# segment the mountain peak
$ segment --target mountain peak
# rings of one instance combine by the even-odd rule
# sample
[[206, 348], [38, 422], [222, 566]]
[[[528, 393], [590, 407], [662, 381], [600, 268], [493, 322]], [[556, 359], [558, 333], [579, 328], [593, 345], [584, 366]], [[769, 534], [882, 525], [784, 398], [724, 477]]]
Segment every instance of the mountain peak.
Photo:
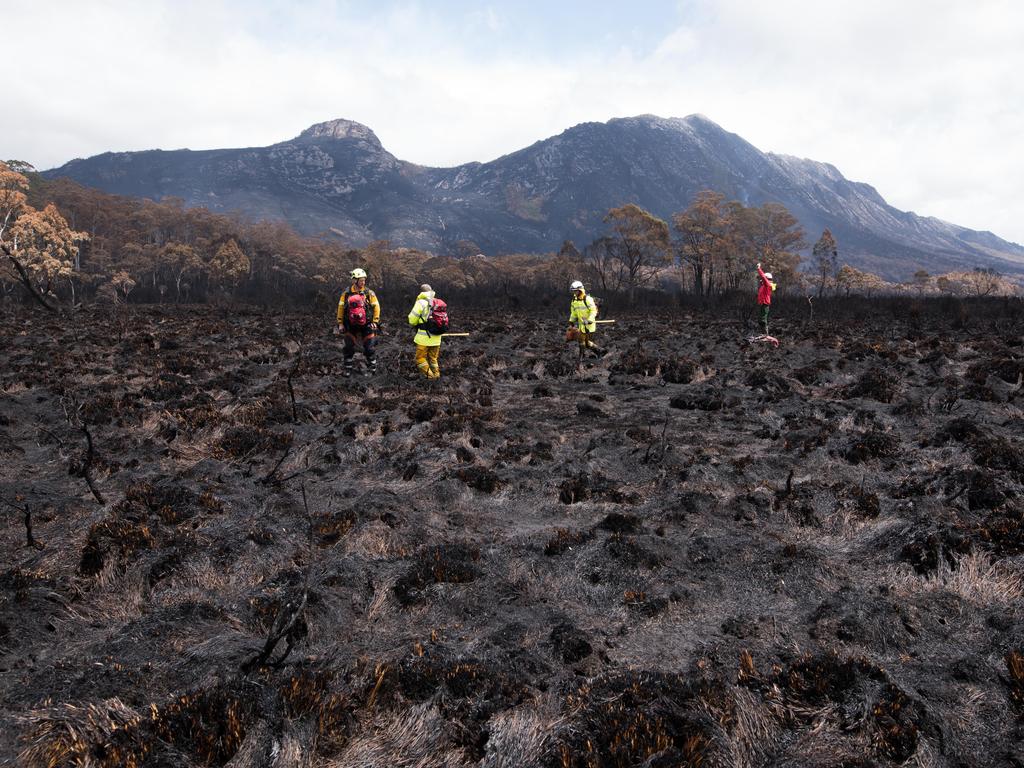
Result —
[[369, 141], [378, 145], [381, 143], [371, 129], [360, 123], [345, 119], [335, 119], [310, 126], [300, 134], [299, 139], [317, 139], [321, 138], [340, 139], [356, 139]]
[[696, 128], [710, 127], [722, 130], [720, 126], [703, 114], [695, 113], [682, 118], [672, 117], [667, 118], [648, 113], [622, 118], [613, 118], [608, 121], [608, 125], [619, 123], [629, 125], [641, 125], [654, 128], [690, 131]]

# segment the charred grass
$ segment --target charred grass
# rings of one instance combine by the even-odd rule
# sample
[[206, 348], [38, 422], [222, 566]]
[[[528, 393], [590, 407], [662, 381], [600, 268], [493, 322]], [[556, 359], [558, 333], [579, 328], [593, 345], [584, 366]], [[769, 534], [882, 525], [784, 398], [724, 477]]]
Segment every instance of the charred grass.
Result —
[[1017, 765], [1024, 706], [1024, 415], [1021, 389], [1024, 313], [995, 302], [972, 309], [971, 319], [892, 315], [807, 326], [782, 318], [777, 351], [749, 345], [737, 321], [700, 315], [629, 316], [602, 335], [606, 356], [586, 361], [537, 318], [510, 326], [467, 313], [460, 328], [473, 336], [445, 343], [438, 383], [417, 378], [405, 334], [382, 338], [378, 376], [342, 380], [340, 347], [319, 316], [219, 308], [128, 308], [114, 326], [88, 311], [62, 320], [6, 309], [0, 358], [0, 520], [0, 762], [33, 766], [539, 766], [543, 767]]

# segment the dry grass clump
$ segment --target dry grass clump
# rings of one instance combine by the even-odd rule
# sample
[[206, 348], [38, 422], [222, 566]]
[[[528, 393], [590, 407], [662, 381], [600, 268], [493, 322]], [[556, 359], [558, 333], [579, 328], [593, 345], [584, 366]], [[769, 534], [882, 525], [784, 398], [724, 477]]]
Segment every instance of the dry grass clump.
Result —
[[25, 768], [54, 768], [62, 766], [104, 765], [93, 760], [95, 745], [104, 743], [115, 730], [137, 725], [140, 720], [139, 714], [116, 697], [102, 702], [80, 705], [67, 703], [54, 705], [48, 701], [38, 708], [28, 711], [16, 720], [26, 732], [25, 745], [19, 756]]
[[521, 768], [525, 766], [538, 765], [548, 749], [553, 734], [562, 723], [558, 718], [541, 710], [531, 707], [514, 709], [497, 714], [487, 723], [490, 734], [483, 759], [480, 763], [480, 768]]
[[939, 561], [935, 570], [923, 578], [913, 576], [906, 572], [895, 571], [893, 586], [906, 592], [933, 591], [948, 591], [979, 605], [998, 604], [1014, 604], [1024, 598], [1024, 582], [1021, 577], [998, 562], [993, 563], [989, 556], [982, 552], [973, 552], [957, 558], [954, 565], [945, 560]]
[[67, 765], [85, 768], [138, 768], [169, 746], [206, 765], [222, 765], [238, 751], [255, 714], [253, 696], [219, 686], [183, 694], [162, 707], [151, 705], [147, 713], [141, 714], [127, 707], [117, 698], [99, 704], [46, 706], [29, 712], [19, 719], [27, 733], [25, 740], [27, 744], [20, 756], [26, 768], [54, 768]]
[[446, 719], [439, 711], [436, 703], [426, 702], [400, 712], [381, 714], [366, 724], [334, 758], [322, 763], [323, 768], [352, 768], [374, 766], [388, 766], [392, 768], [453, 768], [470, 764], [463, 749], [454, 742]]

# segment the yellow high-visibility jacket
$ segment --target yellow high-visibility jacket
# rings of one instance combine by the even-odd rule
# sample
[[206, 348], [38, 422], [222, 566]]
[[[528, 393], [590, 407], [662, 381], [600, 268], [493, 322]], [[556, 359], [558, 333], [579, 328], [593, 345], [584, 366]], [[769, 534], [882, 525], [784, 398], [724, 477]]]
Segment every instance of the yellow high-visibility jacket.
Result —
[[[371, 321], [375, 323], [379, 323], [381, 311], [379, 302], [374, 292], [368, 288], [361, 291], [372, 309], [372, 316]], [[345, 304], [347, 297], [360, 292], [352, 285], [347, 291], [343, 292], [340, 298], [337, 310], [337, 321], [340, 326], [344, 323]]]
[[414, 305], [408, 316], [409, 325], [418, 327], [414, 339], [415, 344], [428, 347], [439, 346], [442, 340], [441, 334], [430, 334], [421, 324], [426, 323], [430, 313], [430, 303], [436, 294], [432, 292], [421, 292], [418, 296]]
[[584, 293], [583, 298], [578, 300], [574, 296], [571, 302], [569, 321], [570, 325], [574, 325], [577, 329], [591, 333], [596, 332], [596, 322], [598, 314], [598, 309], [596, 303], [592, 297]]

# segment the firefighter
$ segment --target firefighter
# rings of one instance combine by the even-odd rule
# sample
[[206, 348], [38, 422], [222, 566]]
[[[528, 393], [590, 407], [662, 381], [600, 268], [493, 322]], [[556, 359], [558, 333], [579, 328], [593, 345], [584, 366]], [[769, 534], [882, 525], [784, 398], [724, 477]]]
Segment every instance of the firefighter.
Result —
[[772, 293], [777, 289], [777, 283], [773, 281], [773, 277], [772, 273], [763, 271], [761, 263], [757, 262], [757, 267], [760, 283], [757, 298], [757, 302], [760, 308], [760, 325], [765, 336], [769, 335], [769, 326], [768, 324], [772, 297]]
[[354, 359], [357, 343], [362, 350], [366, 361], [365, 375], [370, 376], [378, 370], [375, 354], [376, 335], [379, 330], [380, 314], [380, 305], [374, 292], [366, 287], [367, 273], [361, 268], [355, 268], [350, 273], [351, 285], [342, 295], [339, 301], [337, 312], [337, 321], [341, 332], [344, 336], [344, 361], [343, 376], [350, 377], [354, 371]]
[[586, 294], [583, 283], [576, 279], [570, 286], [572, 297], [570, 308], [569, 325], [566, 338], [575, 338], [579, 345], [580, 357], [588, 350], [600, 357], [601, 351], [591, 338], [596, 331], [596, 322], [598, 314], [598, 308], [594, 298]]
[[413, 307], [408, 316], [408, 323], [417, 329], [413, 340], [416, 346], [415, 361], [418, 369], [429, 379], [440, 379], [439, 356], [443, 333], [447, 332], [449, 324], [446, 303], [436, 297], [434, 292], [429, 284], [423, 284]]

